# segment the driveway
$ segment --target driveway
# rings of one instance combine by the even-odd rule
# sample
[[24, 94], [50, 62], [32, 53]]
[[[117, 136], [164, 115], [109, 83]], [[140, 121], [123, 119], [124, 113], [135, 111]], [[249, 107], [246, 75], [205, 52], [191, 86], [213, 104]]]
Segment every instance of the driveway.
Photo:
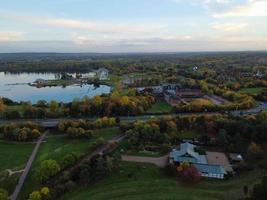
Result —
[[159, 167], [162, 168], [163, 168], [167, 165], [168, 161], [168, 156], [170, 155], [166, 155], [162, 157], [150, 157], [136, 156], [122, 155], [122, 160], [125, 161], [130, 162], [147, 163], [154, 164]]

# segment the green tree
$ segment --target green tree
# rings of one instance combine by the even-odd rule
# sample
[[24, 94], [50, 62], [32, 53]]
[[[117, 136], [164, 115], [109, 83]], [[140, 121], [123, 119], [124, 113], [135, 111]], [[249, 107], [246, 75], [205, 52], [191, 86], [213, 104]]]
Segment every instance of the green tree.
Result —
[[42, 199], [46, 200], [50, 199], [50, 191], [48, 187], [42, 187], [40, 191], [40, 192]]
[[58, 107], [58, 103], [56, 101], [52, 100], [49, 105], [50, 111], [54, 113], [57, 111]]
[[60, 171], [60, 167], [58, 163], [54, 160], [50, 159], [48, 160], [44, 160], [41, 164], [39, 168], [37, 170], [37, 174], [36, 174], [38, 179], [42, 182], [46, 181], [47, 180], [51, 177], [55, 175]]
[[29, 196], [28, 200], [41, 200], [41, 198], [42, 200], [41, 195], [39, 191], [33, 191]]

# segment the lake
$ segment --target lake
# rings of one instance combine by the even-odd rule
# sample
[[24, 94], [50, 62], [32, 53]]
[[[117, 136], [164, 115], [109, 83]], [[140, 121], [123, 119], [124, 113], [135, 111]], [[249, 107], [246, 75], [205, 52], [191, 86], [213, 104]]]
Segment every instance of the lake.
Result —
[[56, 74], [52, 73], [28, 73], [12, 74], [8, 73], [0, 72], [0, 97], [5, 97], [18, 102], [23, 101], [29, 101], [35, 104], [39, 100], [44, 100], [48, 102], [55, 100], [59, 102], [65, 102], [63, 103], [71, 102], [75, 98], [81, 98], [85, 96], [92, 97], [103, 94], [109, 94], [111, 91], [111, 87], [104, 85], [100, 85], [98, 88], [93, 85], [73, 85], [65, 87], [60, 86], [56, 87], [46, 87], [40, 88], [32, 87], [27, 84], [33, 82], [39, 78], [47, 80], [51, 80], [56, 79]]

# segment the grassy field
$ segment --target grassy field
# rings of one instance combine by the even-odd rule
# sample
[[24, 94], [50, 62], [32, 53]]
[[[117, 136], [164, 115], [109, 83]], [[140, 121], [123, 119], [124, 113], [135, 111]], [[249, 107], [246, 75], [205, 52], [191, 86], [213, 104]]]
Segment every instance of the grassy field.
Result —
[[267, 89], [266, 87], [259, 87], [255, 88], [244, 88], [240, 90], [239, 89], [239, 93], [244, 93], [253, 95], [257, 95], [261, 93], [264, 89]]
[[60, 136], [49, 137], [46, 142], [42, 144], [39, 150], [28, 177], [24, 185], [19, 198], [22, 200], [27, 199], [29, 193], [36, 189], [40, 187], [39, 181], [34, 177], [34, 173], [42, 161], [48, 159], [53, 159], [59, 162], [61, 162], [63, 158], [66, 154], [74, 152], [81, 155], [85, 153], [89, 153], [89, 148], [91, 144], [97, 140], [97, 138], [101, 137], [107, 140], [111, 139], [118, 134], [118, 128], [106, 128], [108, 129], [103, 129], [96, 131], [96, 134], [93, 139], [89, 140], [84, 139], [80, 140], [75, 140]]
[[32, 144], [11, 144], [1, 140], [0, 141], [0, 187], [4, 188], [12, 192], [15, 186], [17, 181], [18, 175], [13, 175], [9, 177], [7, 175], [7, 171], [5, 170], [9, 169], [13, 171], [17, 171], [23, 169], [25, 164], [27, 160], [30, 155], [34, 145]]
[[161, 102], [157, 102], [153, 105], [152, 106], [149, 110], [146, 111], [149, 113], [167, 113], [172, 111], [172, 106], [163, 101], [159, 101]]
[[[80, 188], [70, 193], [65, 194], [61, 200], [85, 200], [89, 199], [100, 200], [107, 200], [105, 199], [114, 200], [120, 199], [127, 200], [156, 200], [154, 199], [163, 200], [172, 200], [176, 199], [187, 200], [224, 200], [235, 199], [242, 194], [242, 189], [244, 185], [250, 185], [256, 181], [259, 175], [254, 172], [228, 180], [210, 180], [204, 179], [198, 184], [192, 186], [185, 185], [171, 178], [164, 176], [158, 168], [152, 165], [147, 164], [123, 163], [120, 169], [115, 173], [106, 179], [86, 188]], [[130, 178], [128, 177], [128, 173], [134, 174], [134, 176]]]

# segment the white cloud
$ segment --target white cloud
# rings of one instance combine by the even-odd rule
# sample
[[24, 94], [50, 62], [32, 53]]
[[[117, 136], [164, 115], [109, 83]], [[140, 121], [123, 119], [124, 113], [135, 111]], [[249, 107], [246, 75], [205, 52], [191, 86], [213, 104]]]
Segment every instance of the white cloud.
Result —
[[225, 23], [221, 24], [217, 23], [215, 24], [214, 25], [213, 23], [212, 28], [220, 31], [229, 32], [238, 32], [242, 30], [243, 30], [248, 27], [248, 24], [246, 23]]
[[249, 0], [247, 4], [245, 5], [239, 6], [234, 8], [229, 11], [214, 14], [214, 17], [218, 18], [227, 17], [263, 17], [267, 16], [267, 1], [265, 0]]
[[11, 31], [0, 31], [0, 41], [2, 42], [11, 41], [15, 41], [17, 40], [22, 38], [20, 37], [24, 34], [23, 32]]
[[10, 13], [12, 14], [1, 14], [1, 16], [17, 21], [22, 22], [34, 24], [44, 26], [52, 26], [58, 28], [64, 28], [74, 30], [83, 30], [98, 33], [107, 33], [111, 34], [116, 33], [136, 33], [134, 34], [142, 33], [140, 34], [148, 33], [152, 33], [166, 28], [166, 25], [158, 23], [145, 22], [143, 23], [127, 23], [111, 21], [103, 21], [85, 20], [81, 20], [65, 18], [50, 17], [46, 17], [20, 14]]

